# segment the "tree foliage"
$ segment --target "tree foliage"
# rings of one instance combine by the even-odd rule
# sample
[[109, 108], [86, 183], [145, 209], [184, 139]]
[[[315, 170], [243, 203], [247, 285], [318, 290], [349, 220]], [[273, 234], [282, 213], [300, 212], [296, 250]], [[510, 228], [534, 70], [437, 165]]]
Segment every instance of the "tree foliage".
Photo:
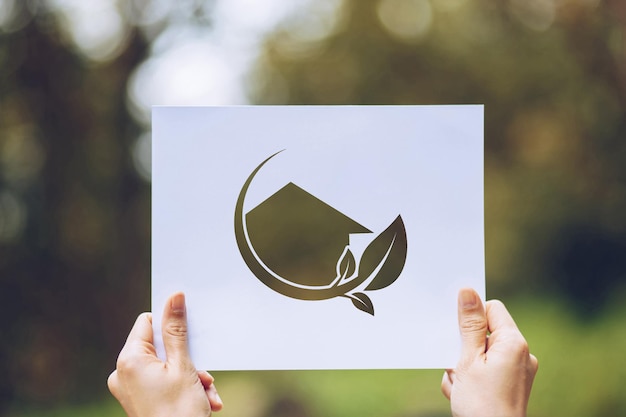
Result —
[[64, 43], [57, 17], [40, 2], [38, 10], [29, 2], [15, 2], [14, 23], [20, 25], [18, 30], [6, 30], [0, 37], [0, 110], [1, 178], [0, 183], [0, 314], [3, 318], [0, 354], [0, 395], [3, 402], [9, 399], [40, 403], [83, 398], [97, 392], [113, 365], [126, 331], [121, 323], [131, 323], [138, 306], [148, 307], [149, 279], [149, 189], [135, 172], [129, 150], [133, 139], [140, 131], [126, 110], [126, 81], [130, 72], [146, 54], [146, 43], [132, 32], [124, 49], [115, 60], [96, 65]]
[[338, 3], [338, 11], [325, 21], [303, 14], [276, 31], [267, 41], [263, 61], [263, 75], [256, 97], [259, 103], [289, 102], [295, 104], [485, 104], [487, 275], [491, 296], [523, 291], [567, 296], [582, 314], [598, 310], [616, 287], [622, 286], [626, 278], [626, 159], [626, 42], [624, 32], [626, 14], [619, 2], [566, 1], [506, 2], [447, 0], [390, 0], [374, 1], [346, 0]]
[[[595, 312], [623, 289], [626, 276], [626, 135], [626, 12], [621, 0], [507, 0], [315, 0], [269, 36], [249, 82], [251, 101], [261, 104], [485, 104], [487, 276], [490, 297], [516, 293], [565, 295], [581, 313]], [[51, 0], [2, 0], [0, 9], [0, 315], [2, 319], [0, 353], [0, 408], [8, 402], [48, 403], [84, 399], [103, 392], [104, 382], [136, 313], [149, 308], [150, 221], [149, 186], [135, 170], [132, 153], [134, 142], [144, 128], [130, 114], [127, 86], [130, 75], [149, 55], [158, 33], [181, 24], [210, 26], [212, 1], [171, 2], [169, 13], [147, 23], [145, 11], [160, 3], [154, 0], [119, 1], [121, 23], [115, 45], [87, 52], [68, 32], [68, 23]]]

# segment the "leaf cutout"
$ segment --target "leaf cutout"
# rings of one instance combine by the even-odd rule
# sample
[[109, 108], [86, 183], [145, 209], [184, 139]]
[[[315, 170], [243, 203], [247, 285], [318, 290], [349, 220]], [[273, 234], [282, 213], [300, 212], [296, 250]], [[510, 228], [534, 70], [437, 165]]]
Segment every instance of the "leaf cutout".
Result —
[[391, 223], [391, 225], [372, 241], [365, 250], [362, 256], [359, 267], [359, 276], [365, 277], [375, 274], [372, 280], [364, 290], [376, 290], [384, 288], [392, 284], [399, 276], [404, 266], [407, 252], [407, 242], [405, 226], [400, 215]]
[[340, 257], [337, 263], [336, 269], [337, 277], [340, 278], [340, 282], [350, 277], [354, 274], [356, 267], [356, 262], [353, 254], [348, 247]]
[[354, 306], [360, 310], [365, 312], [374, 316], [374, 307], [372, 302], [370, 298], [364, 293], [357, 292], [355, 293], [345, 295], [350, 298]]

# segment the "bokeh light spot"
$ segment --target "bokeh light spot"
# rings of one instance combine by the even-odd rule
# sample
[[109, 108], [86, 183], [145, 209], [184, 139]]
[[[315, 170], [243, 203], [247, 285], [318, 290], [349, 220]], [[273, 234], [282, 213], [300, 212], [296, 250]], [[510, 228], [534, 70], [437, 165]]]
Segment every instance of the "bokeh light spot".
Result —
[[87, 2], [79, 0], [52, 0], [58, 11], [57, 16], [64, 24], [60, 25], [66, 36], [79, 52], [92, 61], [105, 61], [115, 58], [122, 49], [127, 36], [128, 30], [114, 0], [91, 0]]
[[429, 0], [381, 0], [378, 4], [377, 12], [380, 21], [385, 29], [394, 37], [404, 41], [414, 41], [418, 40], [427, 34], [431, 28], [433, 17], [433, 11]]
[[432, 4], [435, 9], [441, 11], [454, 11], [458, 9], [465, 4], [468, 0], [432, 0]]
[[184, 36], [160, 54], [154, 56], [141, 64], [130, 78], [128, 91], [131, 109], [135, 117], [147, 127], [150, 123], [150, 110], [152, 105], [206, 105], [233, 104], [233, 102], [245, 102], [245, 97], [236, 81], [239, 74], [227, 65], [222, 53], [208, 37]]
[[556, 17], [556, 5], [554, 0], [511, 0], [509, 7], [511, 14], [517, 18], [520, 22], [530, 29], [537, 31], [544, 31], [550, 28]]
[[141, 178], [148, 182], [151, 181], [151, 133], [147, 132], [138, 137], [132, 147], [132, 156], [135, 169]]
[[0, 192], [0, 242], [9, 242], [15, 240], [20, 236], [25, 224], [26, 216], [25, 208], [18, 198], [8, 191]]
[[37, 179], [42, 167], [45, 157], [45, 153], [41, 145], [34, 135], [34, 127], [26, 125], [12, 127], [3, 131], [4, 138], [0, 141], [0, 171], [6, 181], [14, 187], [19, 188], [25, 188]]

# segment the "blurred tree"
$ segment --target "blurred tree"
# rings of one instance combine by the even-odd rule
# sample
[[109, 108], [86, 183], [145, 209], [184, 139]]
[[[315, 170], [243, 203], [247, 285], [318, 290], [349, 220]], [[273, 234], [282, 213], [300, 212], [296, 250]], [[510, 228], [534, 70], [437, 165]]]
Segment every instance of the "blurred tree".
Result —
[[[486, 206], [487, 268], [490, 297], [516, 292], [564, 294], [581, 313], [597, 312], [626, 281], [626, 104], [626, 4], [621, 0], [509, 0], [502, 2], [478, 0], [316, 0], [271, 34], [249, 82], [251, 98], [256, 103], [331, 104], [486, 104]], [[82, 399], [106, 392], [103, 384], [138, 309], [149, 309], [150, 216], [149, 187], [134, 170], [132, 150], [143, 129], [129, 114], [127, 83], [133, 72], [156, 48], [159, 34], [191, 25], [210, 27], [213, 0], [91, 2], [47, 0], [0, 0], [0, 318], [0, 410], [8, 401], [43, 403]], [[108, 21], [110, 31], [105, 38], [94, 38], [88, 23]], [[275, 412], [310, 412], [294, 404], [277, 402]], [[91, 9], [103, 4], [114, 4], [117, 10]], [[98, 16], [96, 20], [83, 19], [81, 12]]]
[[[90, 2], [47, 0], [0, 0], [0, 209], [0, 317], [5, 318], [0, 329], [0, 409], [9, 402], [39, 404], [81, 400], [103, 394], [106, 377], [111, 370], [131, 323], [139, 311], [149, 310], [150, 256], [150, 216], [149, 159], [138, 151], [138, 137], [144, 137], [149, 125], [129, 102], [128, 84], [134, 70], [151, 54], [150, 46], [168, 27], [209, 26], [214, 0], [193, 0], [179, 3], [156, 0], [102, 0]], [[146, 115], [150, 109], [139, 109]]]
[[307, 410], [302, 401], [295, 400], [290, 397], [278, 397], [269, 409], [263, 416], [270, 417], [310, 417], [311, 413]]
[[622, 1], [594, 2], [580, 0], [523, 2], [514, 0], [503, 2], [452, 0], [349, 0], [322, 2], [330, 12], [297, 16], [269, 37], [255, 82], [255, 100], [260, 103], [327, 104], [485, 104], [487, 271], [490, 297], [516, 292], [544, 293], [550, 291], [566, 296], [583, 314], [599, 310], [612, 290], [626, 280], [626, 146], [626, 50], [624, 34], [626, 12]]
[[150, 257], [150, 213], [149, 162], [144, 141], [138, 141], [149, 129], [149, 109], [134, 107], [127, 87], [133, 71], [151, 55], [150, 44], [169, 28], [210, 27], [214, 0], [171, 2], [156, 0], [102, 0], [90, 2], [47, 0], [0, 0], [0, 209], [0, 316], [4, 318], [0, 331], [0, 411], [8, 402], [42, 404], [81, 400], [105, 393], [104, 384], [136, 313], [149, 309]]
[[99, 393], [127, 331], [119, 323], [131, 323], [139, 305], [148, 307], [149, 281], [149, 188], [135, 173], [128, 148], [140, 131], [126, 111], [126, 79], [146, 53], [146, 42], [135, 32], [129, 32], [124, 48], [112, 61], [93, 63], [64, 40], [62, 22], [46, 2], [12, 2], [11, 17], [0, 34], [0, 150], [0, 314], [3, 318], [0, 353], [0, 406], [10, 400], [37, 403], [86, 398]]

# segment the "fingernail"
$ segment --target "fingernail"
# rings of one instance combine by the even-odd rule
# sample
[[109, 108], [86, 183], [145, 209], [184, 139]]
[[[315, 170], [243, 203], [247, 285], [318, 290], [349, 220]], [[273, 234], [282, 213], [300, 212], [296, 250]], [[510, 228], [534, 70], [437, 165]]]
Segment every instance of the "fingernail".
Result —
[[465, 290], [461, 290], [459, 297], [459, 303], [461, 308], [465, 310], [469, 310], [475, 308], [478, 304], [478, 298], [475, 292], [466, 288]]
[[183, 293], [178, 293], [171, 297], [171, 302], [170, 306], [171, 310], [174, 314], [180, 315], [184, 315], [185, 311], [185, 297]]

